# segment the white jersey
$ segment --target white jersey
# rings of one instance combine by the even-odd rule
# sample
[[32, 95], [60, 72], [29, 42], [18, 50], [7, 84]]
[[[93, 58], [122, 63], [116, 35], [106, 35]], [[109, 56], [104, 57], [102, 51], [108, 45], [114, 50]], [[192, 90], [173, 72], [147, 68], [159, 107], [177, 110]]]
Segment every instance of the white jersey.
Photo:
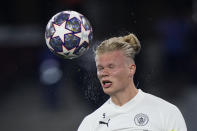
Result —
[[78, 131], [187, 131], [186, 125], [183, 117], [181, 113], [177, 107], [162, 99], [147, 93], [146, 93], [139, 89], [137, 95], [132, 99], [128, 102], [122, 106], [118, 106], [114, 104], [111, 100], [112, 99], [107, 100], [103, 105], [91, 114], [85, 117], [78, 129]]

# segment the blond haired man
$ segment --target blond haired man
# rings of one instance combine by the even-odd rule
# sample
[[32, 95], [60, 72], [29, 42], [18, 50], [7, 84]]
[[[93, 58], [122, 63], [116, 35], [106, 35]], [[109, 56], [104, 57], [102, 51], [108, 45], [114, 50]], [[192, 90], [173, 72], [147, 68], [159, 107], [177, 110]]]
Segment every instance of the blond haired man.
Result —
[[178, 108], [174, 105], [162, 99], [147, 93], [143, 92], [141, 89], [137, 89], [134, 83], [133, 78], [136, 71], [136, 67], [134, 59], [136, 54], [140, 52], [141, 46], [139, 41], [134, 34], [130, 34], [122, 37], [114, 37], [104, 41], [97, 47], [95, 59], [97, 68], [97, 74], [101, 84], [104, 92], [110, 96], [110, 99], [106, 101], [103, 105], [91, 114], [85, 117], [78, 129], [78, 131], [187, 131], [186, 125], [183, 117], [181, 113]]

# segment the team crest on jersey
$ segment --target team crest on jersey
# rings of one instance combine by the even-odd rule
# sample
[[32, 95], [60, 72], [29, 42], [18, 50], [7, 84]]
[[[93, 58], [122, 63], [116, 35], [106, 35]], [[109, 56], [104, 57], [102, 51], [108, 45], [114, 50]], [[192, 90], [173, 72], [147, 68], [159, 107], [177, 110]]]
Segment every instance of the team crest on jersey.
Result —
[[148, 123], [149, 119], [147, 115], [142, 113], [140, 113], [136, 115], [134, 119], [135, 124], [138, 126], [144, 126]]

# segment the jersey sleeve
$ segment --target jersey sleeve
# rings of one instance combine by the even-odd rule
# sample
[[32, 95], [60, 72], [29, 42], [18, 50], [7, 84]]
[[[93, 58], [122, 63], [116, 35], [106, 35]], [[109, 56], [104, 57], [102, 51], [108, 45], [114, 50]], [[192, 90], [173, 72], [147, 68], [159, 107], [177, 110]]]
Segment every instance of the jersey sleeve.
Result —
[[91, 128], [91, 124], [92, 126], [90, 118], [87, 116], [86, 116], [81, 123], [77, 131], [93, 131]]
[[186, 124], [181, 112], [180, 111], [176, 106], [173, 106], [173, 108], [169, 109], [169, 112], [167, 116], [166, 114], [165, 127], [164, 125], [165, 130], [163, 131], [187, 131], [187, 129]]

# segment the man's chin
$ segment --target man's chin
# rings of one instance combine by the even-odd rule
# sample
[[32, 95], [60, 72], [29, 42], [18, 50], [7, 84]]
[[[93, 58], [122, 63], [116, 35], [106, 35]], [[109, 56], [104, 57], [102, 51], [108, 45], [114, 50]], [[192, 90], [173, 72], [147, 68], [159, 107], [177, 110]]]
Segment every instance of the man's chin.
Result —
[[114, 92], [111, 87], [107, 88], [103, 88], [104, 93], [108, 95], [112, 95]]

